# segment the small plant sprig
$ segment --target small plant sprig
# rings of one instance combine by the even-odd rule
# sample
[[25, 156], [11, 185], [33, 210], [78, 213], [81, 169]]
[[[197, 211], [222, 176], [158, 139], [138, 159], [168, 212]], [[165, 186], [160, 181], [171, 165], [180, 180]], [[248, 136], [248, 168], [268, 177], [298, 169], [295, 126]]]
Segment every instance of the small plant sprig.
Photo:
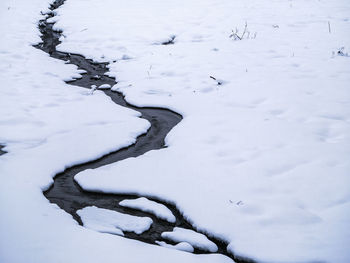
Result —
[[333, 52], [335, 51], [331, 52], [333, 53], [333, 57], [336, 55], [346, 57], [350, 57], [350, 55], [346, 52], [345, 51], [345, 47], [340, 47], [342, 48], [339, 48], [337, 52]]
[[237, 27], [236, 28], [235, 30], [232, 30], [232, 32], [229, 37], [234, 39], [236, 42], [236, 40], [251, 39], [255, 39], [257, 35], [257, 32], [255, 32], [251, 37], [251, 33], [248, 29], [248, 25], [246, 21], [245, 24], [243, 32], [242, 31], [241, 35]]
[[222, 81], [221, 81], [216, 78], [212, 76], [208, 76], [215, 81], [216, 81], [216, 82], [218, 86], [222, 85]]
[[175, 43], [175, 40], [176, 36], [175, 35], [171, 35], [169, 39], [167, 41], [160, 43], [163, 45], [171, 45]]

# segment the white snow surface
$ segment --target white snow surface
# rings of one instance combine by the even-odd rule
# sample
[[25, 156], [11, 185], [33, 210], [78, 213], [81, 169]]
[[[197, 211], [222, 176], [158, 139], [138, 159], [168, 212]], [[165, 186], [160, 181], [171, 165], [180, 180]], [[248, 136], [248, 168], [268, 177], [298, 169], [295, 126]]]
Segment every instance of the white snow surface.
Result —
[[122, 234], [124, 233], [117, 230], [132, 232], [137, 234], [141, 234], [146, 231], [150, 228], [153, 222], [151, 218], [147, 217], [141, 217], [124, 214], [119, 212], [101, 208], [94, 206], [89, 206], [91, 207], [86, 207], [77, 211], [77, 214], [80, 216], [85, 227], [101, 232], [111, 233], [124, 235]]
[[144, 197], [139, 197], [141, 198], [133, 199], [126, 199], [120, 202], [119, 201], [119, 205], [126, 207], [132, 208], [151, 213], [158, 217], [159, 218], [167, 221], [171, 223], [175, 223], [176, 219], [172, 212], [164, 205], [148, 199]]
[[103, 84], [99, 86], [98, 89], [110, 89], [111, 87], [111, 85], [107, 84]]
[[159, 245], [168, 248], [170, 248], [179, 250], [189, 252], [193, 253], [194, 249], [189, 243], [185, 242], [181, 242], [175, 245], [172, 245], [167, 243], [163, 241], [154, 241]]
[[194, 247], [205, 251], [212, 252], [212, 253], [217, 252], [218, 248], [215, 243], [214, 243], [208, 239], [205, 235], [196, 232], [192, 230], [179, 227], [175, 227], [172, 232], [164, 232], [160, 235], [164, 238], [175, 242], [186, 242], [190, 244]]
[[[71, 52], [78, 52], [96, 60], [112, 62], [109, 74], [120, 82], [112, 88], [123, 92], [129, 102], [141, 106], [156, 106], [167, 107], [183, 114], [184, 119], [166, 138], [167, 148], [79, 174], [76, 178], [84, 188], [108, 192], [135, 193], [158, 197], [175, 203], [185, 216], [199, 229], [216, 235], [228, 241], [230, 250], [240, 255], [267, 262], [320, 262], [349, 263], [350, 223], [350, 57], [345, 55], [350, 52], [350, 1], [300, 0], [296, 1], [274, 0], [210, 0], [144, 1], [136, 0], [129, 2], [114, 0], [77, 0], [68, 2], [58, 11], [59, 17], [56, 27], [63, 30], [66, 36], [59, 48]], [[229, 37], [236, 28], [242, 33], [246, 21], [250, 37], [237, 41]], [[159, 45], [173, 35], [177, 36], [173, 45]], [[337, 55], [343, 46], [343, 56]], [[211, 76], [220, 81], [220, 86]]]
[[0, 227], [0, 262], [15, 263], [103, 262], [114, 261], [123, 262], [232, 262], [229, 258], [219, 255], [204, 255], [200, 256], [150, 245], [116, 236], [98, 233], [79, 226], [71, 216], [45, 198], [42, 191], [50, 186], [54, 175], [69, 166], [97, 158], [102, 155], [133, 143], [136, 137], [148, 129], [150, 123], [139, 118], [139, 113], [118, 106], [100, 91], [95, 91], [92, 96], [88, 90], [65, 84], [63, 80], [69, 80], [80, 75], [76, 67], [51, 58], [45, 53], [30, 46], [40, 41], [37, 25], [41, 18], [40, 11], [46, 11], [51, 1], [45, 0], [1, 0], [0, 5], [0, 79], [0, 144], [6, 145], [7, 154], [0, 156], [0, 208], [1, 212]]
[[[169, 107], [182, 114], [184, 119], [167, 137], [168, 148], [80, 174], [76, 178], [84, 188], [108, 192], [129, 192], [155, 196], [174, 203], [198, 229], [218, 235], [230, 243], [229, 248], [237, 254], [268, 262], [321, 262], [348, 263], [350, 259], [348, 245], [350, 241], [350, 95], [349, 91], [350, 75], [350, 23], [350, 1], [302, 0], [295, 1], [271, 0], [190, 0], [164, 1], [68, 0], [59, 12], [57, 28], [65, 30], [60, 50], [79, 53], [100, 61], [117, 61], [110, 66], [110, 76], [116, 76], [119, 82], [112, 89], [122, 91], [129, 102], [140, 105]], [[40, 41], [36, 27], [40, 11], [47, 8], [49, 0], [18, 1], [4, 0], [0, 3], [0, 30], [2, 37], [0, 45], [0, 72], [2, 81], [0, 89], [0, 141], [9, 153], [0, 157], [0, 203], [2, 214], [0, 225], [0, 262], [89, 262], [117, 260], [124, 262], [188, 262], [231, 262], [224, 257], [216, 255], [198, 256], [148, 245], [116, 236], [105, 235], [79, 227], [71, 217], [43, 197], [41, 191], [49, 186], [55, 174], [70, 165], [95, 158], [121, 146], [130, 144], [137, 135], [146, 130], [149, 124], [137, 118], [137, 113], [117, 107], [98, 90], [88, 97], [85, 90], [66, 85], [61, 81], [80, 76], [76, 68], [50, 58], [29, 45]], [[236, 41], [228, 37], [236, 27], [242, 32], [245, 22], [254, 38]], [[158, 45], [173, 35], [177, 36], [174, 45]], [[223, 83], [219, 86], [211, 76]], [[337, 54], [343, 48], [344, 57]]]

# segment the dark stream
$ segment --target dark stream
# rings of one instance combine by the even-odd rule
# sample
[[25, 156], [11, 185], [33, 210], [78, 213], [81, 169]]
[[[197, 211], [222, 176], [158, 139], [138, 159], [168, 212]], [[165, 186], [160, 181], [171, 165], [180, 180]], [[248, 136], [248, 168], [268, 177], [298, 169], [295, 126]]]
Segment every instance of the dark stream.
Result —
[[[82, 226], [82, 222], [76, 211], [88, 206], [94, 206], [137, 216], [146, 216], [152, 218], [153, 223], [150, 229], [141, 234], [137, 234], [124, 231], [125, 237], [156, 245], [155, 240], [170, 242], [161, 238], [161, 233], [165, 231], [172, 231], [175, 226], [195, 230], [192, 226], [182, 215], [174, 204], [167, 203], [159, 199], [153, 197], [145, 196], [149, 199], [155, 201], [164, 205], [171, 210], [176, 218], [176, 223], [171, 223], [160, 219], [152, 214], [133, 209], [123, 207], [118, 204], [120, 200], [137, 198], [141, 196], [133, 195], [109, 194], [90, 192], [83, 190], [74, 180], [74, 176], [78, 173], [87, 169], [96, 168], [131, 157], [135, 157], [143, 154], [151, 150], [165, 148], [164, 139], [170, 130], [181, 121], [182, 116], [168, 109], [148, 107], [137, 107], [126, 102], [122, 94], [108, 90], [103, 91], [108, 96], [116, 103], [122, 106], [136, 110], [142, 114], [141, 118], [148, 120], [152, 124], [147, 133], [138, 137], [136, 143], [126, 148], [121, 149], [96, 160], [71, 167], [60, 173], [55, 176], [53, 186], [43, 193], [49, 201], [56, 204], [68, 213]], [[45, 18], [39, 22], [39, 29], [42, 35], [41, 37], [43, 42], [34, 46], [48, 53], [53, 57], [77, 65], [79, 69], [84, 69], [87, 73], [82, 75], [83, 78], [68, 82], [69, 84], [91, 89], [91, 85], [96, 85], [109, 84], [112, 86], [116, 83], [114, 79], [104, 75], [108, 71], [107, 67], [108, 63], [97, 63], [80, 55], [67, 53], [56, 51], [56, 46], [60, 43], [59, 38], [62, 32], [53, 31], [53, 23], [46, 23], [46, 19], [55, 16], [54, 10], [63, 4], [65, 0], [56, 0], [51, 4], [49, 13], [45, 14]], [[219, 239], [214, 236], [203, 233], [218, 246], [218, 252], [227, 256], [239, 263], [248, 263], [253, 261], [245, 258], [239, 257], [227, 252], [227, 243]], [[195, 249], [194, 253], [199, 254], [205, 254], [210, 253], [199, 249]], [[0, 154], [3, 153], [0, 146]]]

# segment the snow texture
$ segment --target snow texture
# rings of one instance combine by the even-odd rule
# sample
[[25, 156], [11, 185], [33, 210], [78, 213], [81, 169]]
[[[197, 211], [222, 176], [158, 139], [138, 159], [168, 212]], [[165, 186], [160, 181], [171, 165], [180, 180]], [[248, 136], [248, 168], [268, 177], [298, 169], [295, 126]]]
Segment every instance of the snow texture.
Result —
[[180, 250], [182, 251], [191, 252], [191, 254], [194, 250], [193, 246], [186, 242], [181, 242], [175, 245], [172, 245], [167, 243], [163, 241], [156, 241], [157, 244], [163, 247], [174, 249]]
[[[147, 1], [135, 0], [132, 4], [122, 1], [106, 0], [102, 6], [98, 0], [75, 0], [67, 3], [59, 12], [60, 18], [56, 27], [68, 34], [58, 49], [78, 52], [97, 60], [111, 62], [109, 75], [117, 77], [118, 82], [113, 89], [123, 92], [128, 101], [139, 106], [155, 106], [173, 109], [184, 116], [183, 121], [170, 132], [166, 139], [167, 148], [77, 175], [76, 179], [84, 188], [113, 193], [137, 193], [141, 195], [155, 196], [175, 204], [196, 228], [215, 235], [229, 242], [229, 249], [239, 255], [266, 262], [320, 262], [350, 263], [350, 232], [350, 58], [342, 55], [350, 52], [350, 2], [343, 0], [334, 1], [312, 0], [287, 1], [283, 0], [259, 0]], [[241, 40], [233, 40], [232, 30], [242, 34], [246, 23], [249, 33]], [[173, 45], [159, 45], [173, 35], [177, 36]], [[78, 16], [73, 10], [85, 8]]]
[[198, 233], [192, 230], [179, 227], [175, 227], [172, 232], [164, 232], [160, 235], [164, 238], [170, 240], [174, 242], [186, 242], [190, 244], [194, 247], [202, 250], [212, 252], [212, 253], [217, 252], [218, 248], [215, 243], [214, 243], [208, 239], [205, 235]]
[[[350, 263], [349, 245], [350, 241], [350, 58], [350, 1], [300, 0], [296, 1], [274, 0], [204, 0], [150, 1], [92, 0], [68, 0], [58, 11], [56, 28], [65, 31], [59, 50], [82, 54], [98, 61], [110, 61], [109, 74], [119, 81], [112, 89], [123, 92], [129, 102], [141, 106], [154, 106], [170, 108], [182, 114], [184, 119], [166, 138], [167, 148], [79, 174], [75, 177], [84, 189], [116, 193], [138, 193], [142, 195], [155, 196], [175, 204], [197, 229], [214, 234], [229, 242], [229, 249], [239, 255], [266, 262], [315, 262]], [[196, 255], [144, 244], [117, 236], [105, 235], [80, 228], [71, 217], [43, 197], [42, 190], [48, 188], [55, 174], [68, 166], [95, 158], [133, 142], [137, 135], [147, 130], [149, 123], [139, 119], [137, 113], [117, 106], [97, 89], [90, 97], [85, 90], [64, 84], [62, 80], [80, 76], [76, 68], [50, 58], [46, 54], [29, 46], [40, 41], [36, 27], [40, 10], [47, 10], [48, 0], [17, 1], [1, 0], [0, 5], [0, 73], [2, 81], [0, 91], [0, 143], [6, 145], [7, 154], [0, 156], [0, 205], [3, 217], [0, 222], [0, 262], [91, 262], [117, 260], [121, 262], [219, 262], [231, 262], [227, 258], [217, 255]], [[250, 35], [239, 41], [229, 36], [237, 29], [242, 34], [246, 23]], [[175, 36], [174, 45], [159, 45]]]
[[139, 197], [141, 198], [133, 199], [126, 199], [118, 203], [122, 206], [140, 210], [146, 212], [152, 213], [153, 214], [159, 218], [167, 221], [171, 223], [175, 223], [176, 219], [172, 212], [165, 206], [162, 204], [149, 200], [148, 199], [144, 197]]
[[111, 85], [107, 84], [103, 84], [99, 86], [98, 89], [110, 89], [111, 87]]
[[232, 262], [229, 258], [219, 255], [195, 255], [151, 245], [113, 235], [102, 234], [79, 226], [72, 216], [47, 200], [42, 192], [52, 184], [52, 177], [72, 165], [95, 159], [103, 155], [134, 143], [137, 136], [147, 131], [150, 123], [139, 118], [139, 113], [116, 105], [98, 89], [92, 95], [85, 89], [65, 84], [63, 80], [69, 80], [80, 75], [76, 67], [54, 59], [42, 51], [31, 46], [40, 42], [38, 22], [42, 17], [40, 11], [47, 12], [50, 0], [0, 0], [0, 76], [1, 80], [0, 91], [0, 144], [6, 146], [7, 153], [0, 156], [0, 208], [1, 212], [0, 229], [0, 262], [13, 263], [110, 262], [188, 262]]
[[101, 232], [114, 233], [114, 234], [123, 235], [122, 231], [133, 232], [137, 234], [141, 234], [146, 231], [150, 228], [153, 222], [151, 218], [147, 217], [141, 217], [129, 215], [106, 209], [100, 208], [94, 206], [90, 206], [77, 211], [77, 213], [80, 217], [85, 227]]

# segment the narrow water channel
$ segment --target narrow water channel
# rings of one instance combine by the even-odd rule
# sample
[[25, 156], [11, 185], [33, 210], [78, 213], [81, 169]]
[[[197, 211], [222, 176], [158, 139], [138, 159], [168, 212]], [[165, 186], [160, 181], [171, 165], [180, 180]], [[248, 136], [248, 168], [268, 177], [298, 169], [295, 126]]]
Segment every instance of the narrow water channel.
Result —
[[[96, 160], [71, 167], [60, 173], [55, 176], [53, 185], [44, 193], [45, 197], [51, 202], [56, 204], [68, 213], [81, 225], [83, 225], [81, 218], [76, 214], [77, 210], [90, 206], [94, 206], [136, 216], [145, 216], [149, 217], [154, 221], [150, 229], [141, 234], [136, 234], [133, 232], [124, 232], [125, 237], [156, 245], [155, 241], [165, 241], [168, 243], [173, 243], [162, 238], [161, 233], [167, 231], [172, 231], [174, 227], [180, 227], [193, 230], [197, 232], [193, 227], [182, 215], [175, 205], [167, 203], [159, 199], [153, 197], [145, 196], [147, 198], [162, 204], [172, 211], [176, 219], [176, 223], [170, 223], [164, 220], [158, 218], [153, 214], [134, 209], [123, 207], [117, 203], [125, 199], [132, 199], [140, 197], [136, 195], [107, 194], [84, 191], [74, 180], [74, 176], [78, 173], [87, 169], [93, 169], [131, 157], [137, 157], [151, 150], [165, 148], [164, 139], [170, 130], [181, 121], [182, 116], [170, 110], [162, 108], [146, 107], [137, 107], [130, 104], [126, 101], [121, 93], [110, 91], [112, 90], [104, 90], [104, 93], [108, 96], [117, 104], [137, 111], [141, 113], [141, 118], [148, 120], [151, 124], [150, 129], [144, 134], [138, 137], [136, 143], [130, 146], [104, 156]], [[91, 85], [96, 85], [109, 84], [112, 86], [116, 83], [114, 79], [104, 75], [108, 70], [107, 63], [97, 63], [80, 55], [56, 51], [56, 46], [60, 43], [59, 39], [62, 32], [53, 31], [53, 23], [48, 23], [47, 19], [55, 15], [55, 9], [64, 4], [65, 0], [56, 0], [51, 4], [49, 13], [43, 14], [46, 18], [39, 22], [39, 29], [42, 35], [42, 43], [34, 46], [50, 54], [50, 56], [67, 62], [73, 64], [86, 71], [81, 78], [67, 83], [90, 89]], [[214, 236], [203, 233], [218, 246], [218, 253], [225, 255], [233, 259], [238, 263], [253, 263], [249, 259], [238, 257], [227, 252], [227, 243], [219, 239]], [[195, 248], [194, 253], [199, 254], [207, 254], [209, 252]]]

